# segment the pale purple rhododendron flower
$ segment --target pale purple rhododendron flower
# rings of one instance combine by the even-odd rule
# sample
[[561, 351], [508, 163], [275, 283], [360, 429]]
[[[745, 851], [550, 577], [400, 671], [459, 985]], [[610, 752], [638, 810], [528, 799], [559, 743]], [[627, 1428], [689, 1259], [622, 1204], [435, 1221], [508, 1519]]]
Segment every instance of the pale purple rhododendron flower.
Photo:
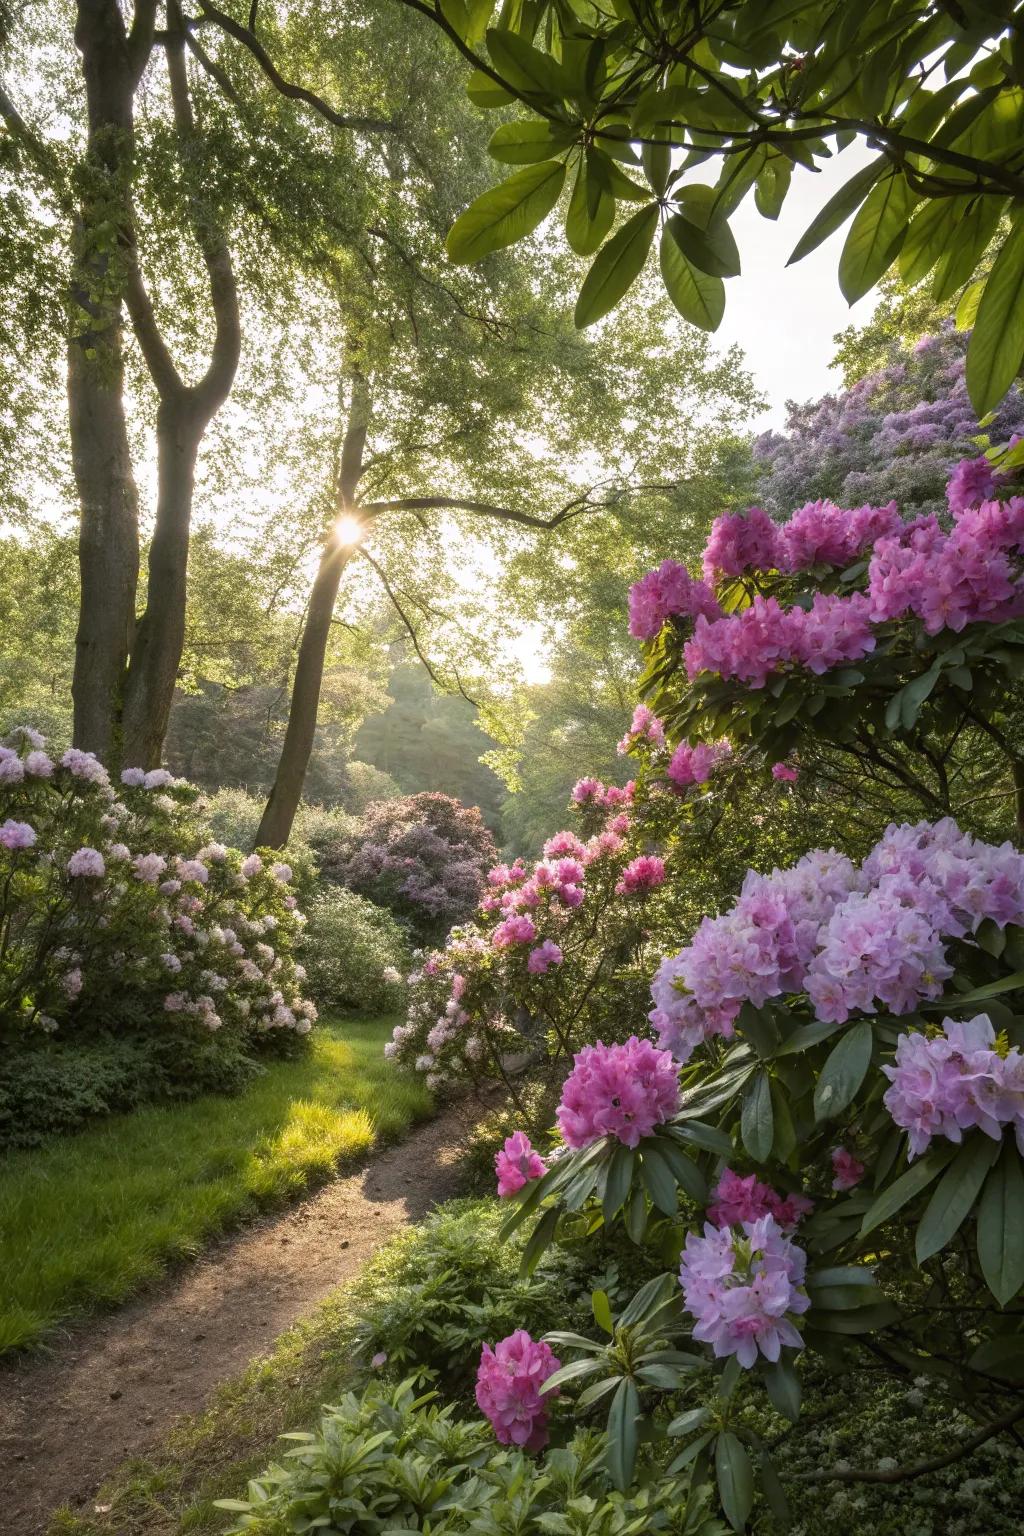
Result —
[[792, 1230], [813, 1208], [813, 1202], [806, 1197], [795, 1193], [784, 1196], [752, 1175], [741, 1177], [727, 1167], [722, 1173], [713, 1192], [713, 1199], [707, 1210], [707, 1219], [717, 1227], [738, 1226], [746, 1222], [754, 1222], [769, 1214], [783, 1230]]
[[0, 745], [0, 784], [22, 783], [25, 775], [25, 766], [19, 754], [7, 747]]
[[832, 1189], [838, 1192], [844, 1192], [855, 1187], [864, 1176], [866, 1168], [846, 1147], [840, 1146], [832, 1149], [831, 1158], [833, 1172]]
[[252, 853], [243, 860], [240, 869], [241, 874], [247, 879], [259, 873], [263, 868], [263, 860], [258, 854]]
[[808, 1310], [809, 1299], [802, 1289], [806, 1264], [806, 1253], [788, 1238], [771, 1215], [743, 1223], [740, 1229], [705, 1224], [703, 1237], [691, 1233], [687, 1238], [679, 1273], [686, 1308], [696, 1320], [692, 1338], [710, 1344], [717, 1359], [735, 1355], [743, 1368], [753, 1368], [759, 1353], [772, 1363], [779, 1360], [783, 1347], [801, 1349], [804, 1344], [792, 1318]]
[[61, 766], [68, 770], [73, 776], [83, 781], [100, 785], [105, 787], [109, 785], [109, 777], [107, 771], [94, 754], [70, 747], [61, 758]]
[[0, 828], [0, 845], [11, 851], [26, 850], [34, 846], [37, 840], [37, 835], [34, 829], [27, 823], [7, 819]]
[[483, 1346], [476, 1382], [476, 1400], [481, 1412], [491, 1421], [498, 1443], [517, 1446], [529, 1451], [540, 1451], [548, 1442], [548, 1400], [557, 1395], [557, 1387], [542, 1397], [540, 1388], [561, 1365], [545, 1342], [533, 1340], [526, 1330], [519, 1329], [492, 1348], [487, 1343]]
[[630, 862], [623, 870], [620, 878], [615, 887], [616, 894], [623, 896], [645, 895], [663, 884], [665, 879], [665, 864], [661, 858], [653, 855], [641, 855]]
[[546, 1170], [543, 1159], [534, 1149], [528, 1135], [518, 1130], [505, 1140], [503, 1148], [495, 1156], [495, 1169], [497, 1176], [497, 1194], [499, 1198], [506, 1198], [518, 1192], [526, 1183], [542, 1176]]
[[280, 883], [288, 883], [292, 878], [293, 870], [287, 863], [276, 863], [271, 866], [270, 873], [274, 879]]
[[953, 974], [953, 968], [946, 960], [942, 938], [927, 916], [905, 904], [900, 897], [882, 890], [851, 894], [833, 914], [819, 936], [820, 949], [806, 972], [805, 985], [819, 1020], [844, 1023], [854, 1010], [873, 1011], [879, 1002], [898, 1014], [912, 1011], [920, 999], [938, 997], [946, 980]]
[[97, 878], [102, 876], [105, 872], [105, 864], [102, 854], [97, 850], [87, 847], [83, 847], [72, 854], [67, 864], [67, 872], [74, 877], [86, 877]]
[[200, 859], [183, 859], [179, 858], [176, 863], [176, 871], [182, 880], [194, 882], [205, 885], [209, 879], [209, 872], [205, 864]]
[[978, 1128], [995, 1141], [1002, 1138], [1004, 1127], [1013, 1126], [1019, 1147], [1024, 1149], [1024, 1057], [1015, 1046], [1002, 1055], [996, 1048], [995, 1032], [987, 1014], [981, 1014], [968, 1021], [943, 1020], [943, 1034], [931, 1037], [915, 1032], [902, 1035], [898, 1041], [894, 1065], [881, 1068], [892, 1084], [882, 1099], [896, 1124], [907, 1131], [910, 1160], [926, 1151], [934, 1135], [960, 1144], [964, 1131]]
[[720, 577], [737, 577], [748, 571], [767, 571], [781, 567], [780, 528], [762, 508], [754, 506], [743, 513], [725, 514], [715, 518], [703, 555], [703, 570], [706, 583], [711, 583]]
[[676, 1065], [671, 1054], [633, 1036], [623, 1044], [605, 1045], [600, 1041], [585, 1047], [574, 1056], [574, 1068], [564, 1083], [556, 1117], [564, 1140], [571, 1147], [580, 1149], [609, 1134], [631, 1148], [676, 1113], [679, 1107], [679, 1088]]
[[370, 1364], [373, 1369], [377, 1370], [382, 1368], [387, 1363], [388, 1357], [387, 1353], [383, 1351], [378, 1351], [371, 1357]]
[[147, 772], [139, 767], [128, 767], [121, 771], [120, 782], [127, 787], [144, 787]]
[[719, 616], [721, 610], [713, 593], [706, 583], [692, 578], [686, 568], [677, 562], [666, 560], [656, 569], [649, 572], [629, 589], [629, 634], [637, 639], [648, 640], [657, 636], [667, 619], [674, 616], [690, 618]]
[[772, 767], [772, 776], [775, 780], [790, 783], [797, 782], [799, 775], [799, 770], [795, 767], [784, 762], [776, 762]]
[[126, 844], [117, 842], [110, 845], [107, 851], [109, 858], [116, 862], [125, 862], [131, 860], [131, 853], [130, 849]]
[[8, 741], [16, 741], [32, 749], [42, 749], [46, 743], [46, 739], [40, 732], [29, 726], [24, 724], [12, 728], [8, 735]]
[[24, 760], [24, 769], [30, 776], [45, 779], [50, 779], [54, 771], [54, 764], [51, 758], [44, 751], [34, 750], [28, 753]]
[[496, 948], [507, 948], [514, 944], [531, 943], [536, 936], [536, 928], [532, 920], [525, 916], [512, 916], [507, 918], [495, 928], [491, 937], [492, 945]]
[[685, 1064], [696, 1048], [714, 1035], [731, 1036], [733, 1032], [732, 1022], [724, 1018], [706, 1014], [693, 997], [681, 988], [677, 956], [664, 958], [650, 986], [656, 1006], [648, 1015], [662, 1049], [669, 1051], [678, 1064]]
[[527, 969], [530, 974], [546, 974], [550, 967], [560, 965], [563, 960], [563, 955], [560, 945], [549, 939], [532, 949], [528, 958]]
[[228, 851], [226, 846], [217, 842], [210, 842], [199, 850], [197, 857], [207, 863], [222, 863], [227, 859]]
[[144, 883], [156, 884], [167, 866], [167, 861], [162, 855], [153, 852], [139, 855], [133, 861], [135, 878]]
[[164, 788], [175, 783], [174, 777], [166, 768], [156, 768], [144, 773], [143, 783], [145, 788], [149, 789]]

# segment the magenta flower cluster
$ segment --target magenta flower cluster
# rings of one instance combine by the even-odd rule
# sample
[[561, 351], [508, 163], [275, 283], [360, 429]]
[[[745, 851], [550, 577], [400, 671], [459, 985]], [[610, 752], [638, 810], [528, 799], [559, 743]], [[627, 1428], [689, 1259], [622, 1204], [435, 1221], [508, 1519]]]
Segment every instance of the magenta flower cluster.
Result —
[[794, 1193], [784, 1196], [752, 1175], [742, 1177], [730, 1169], [725, 1167], [713, 1192], [713, 1199], [707, 1210], [707, 1219], [716, 1227], [739, 1226], [746, 1222], [754, 1222], [769, 1214], [784, 1231], [792, 1230], [813, 1208], [813, 1202], [805, 1196]]
[[655, 570], [649, 572], [629, 589], [629, 633], [635, 638], [643, 640], [653, 639], [660, 631], [668, 618], [677, 616], [694, 619], [701, 615], [713, 618], [720, 613], [719, 605], [709, 586], [691, 577], [684, 566], [672, 560], [666, 560]]
[[802, 1339], [792, 1319], [808, 1309], [810, 1302], [802, 1288], [806, 1264], [805, 1252], [788, 1238], [770, 1214], [738, 1227], [705, 1225], [703, 1237], [692, 1233], [687, 1237], [679, 1272], [686, 1308], [695, 1319], [692, 1338], [710, 1344], [717, 1359], [735, 1355], [743, 1368], [753, 1368], [759, 1353], [772, 1363], [779, 1360], [783, 1347], [802, 1348]]
[[679, 1087], [675, 1063], [670, 1053], [634, 1036], [623, 1044], [604, 1045], [601, 1041], [585, 1047], [574, 1056], [574, 1067], [564, 1084], [556, 1118], [564, 1140], [571, 1148], [582, 1148], [609, 1134], [633, 1149], [659, 1125], [676, 1113], [679, 1107]]
[[1024, 497], [1014, 497], [1005, 502], [992, 500], [958, 510], [954, 527], [947, 535], [934, 517], [923, 518], [875, 544], [868, 571], [872, 620], [879, 622], [914, 615], [931, 636], [946, 628], [958, 632], [972, 622], [998, 623], [1024, 616], [1024, 589], [1020, 582], [1020, 557], [1024, 550]]
[[771, 675], [799, 666], [819, 676], [840, 665], [856, 662], [874, 650], [876, 644], [868, 597], [858, 592], [845, 597], [817, 592], [810, 608], [782, 608], [776, 599], [755, 596], [750, 606], [737, 613], [711, 621], [699, 617], [693, 634], [683, 649], [688, 678], [692, 681], [702, 672], [716, 673], [725, 679], [735, 679], [755, 689], [763, 688]]
[[665, 863], [660, 857], [651, 855], [640, 855], [625, 866], [615, 888], [616, 894], [624, 897], [645, 896], [665, 882]]
[[663, 1046], [684, 1062], [700, 1042], [716, 1034], [728, 1035], [744, 1001], [759, 1007], [773, 997], [806, 991], [818, 1020], [842, 1023], [855, 1011], [871, 1012], [881, 1005], [896, 1013], [910, 1012], [922, 999], [938, 997], [951, 972], [946, 941], [966, 937], [987, 917], [1000, 926], [1024, 921], [1024, 856], [1009, 843], [995, 846], [973, 839], [949, 820], [890, 827], [859, 869], [835, 851], [810, 853], [790, 869], [763, 876], [749, 870], [734, 906], [719, 917], [704, 919], [687, 947], [662, 962], [652, 982], [653, 1009], [649, 1016]]
[[687, 740], [681, 741], [674, 751], [665, 771], [667, 779], [676, 789], [684, 789], [694, 784], [702, 784], [708, 781], [714, 772], [731, 753], [731, 744], [724, 737], [720, 742], [710, 744], [698, 743], [693, 745]]
[[664, 747], [665, 743], [665, 736], [663, 724], [648, 706], [642, 703], [636, 706], [629, 728], [617, 745], [617, 749], [620, 755], [626, 754], [639, 742], [643, 741], [656, 748]]
[[495, 1155], [495, 1169], [497, 1177], [497, 1194], [499, 1198], [506, 1198], [518, 1192], [526, 1183], [542, 1176], [546, 1170], [543, 1160], [533, 1147], [529, 1137], [521, 1130], [506, 1138], [503, 1148]]
[[527, 1330], [519, 1329], [492, 1348], [487, 1343], [483, 1346], [476, 1382], [476, 1400], [481, 1412], [491, 1421], [498, 1443], [517, 1446], [532, 1452], [541, 1450], [548, 1442], [548, 1400], [557, 1395], [557, 1387], [542, 1397], [540, 1389], [561, 1364], [546, 1342], [533, 1340]]
[[976, 1128], [998, 1142], [1006, 1127], [1013, 1127], [1019, 1151], [1024, 1155], [1024, 1056], [1016, 1046], [1001, 1052], [988, 1014], [980, 1014], [967, 1021], [943, 1020], [943, 1034], [906, 1033], [899, 1037], [894, 1065], [882, 1067], [891, 1084], [883, 1100], [895, 1123], [907, 1131], [910, 1160], [926, 1151], [934, 1135], [960, 1144], [964, 1132]]

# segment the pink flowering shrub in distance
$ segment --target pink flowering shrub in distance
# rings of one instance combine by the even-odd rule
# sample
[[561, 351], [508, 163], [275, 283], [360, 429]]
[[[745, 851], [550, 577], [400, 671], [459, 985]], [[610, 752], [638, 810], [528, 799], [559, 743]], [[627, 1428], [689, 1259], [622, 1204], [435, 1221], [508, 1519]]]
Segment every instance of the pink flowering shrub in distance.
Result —
[[116, 786], [96, 758], [74, 749], [52, 758], [38, 732], [23, 728], [0, 747], [0, 1034], [11, 1039], [34, 1033], [74, 1036], [89, 1029], [225, 1032], [255, 1045], [304, 1036], [316, 1020], [316, 1008], [303, 994], [304, 974], [294, 958], [304, 920], [290, 889], [291, 870], [284, 863], [231, 851], [207, 838], [195, 789], [165, 771], [125, 769]]

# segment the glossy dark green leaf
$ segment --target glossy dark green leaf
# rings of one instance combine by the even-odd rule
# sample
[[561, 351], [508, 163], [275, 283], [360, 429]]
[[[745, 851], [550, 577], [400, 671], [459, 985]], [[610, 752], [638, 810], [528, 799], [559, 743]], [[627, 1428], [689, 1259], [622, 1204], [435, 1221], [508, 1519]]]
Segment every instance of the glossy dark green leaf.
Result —
[[640, 1158], [641, 1180], [646, 1191], [655, 1206], [666, 1215], [675, 1215], [678, 1207], [677, 1184], [668, 1160], [662, 1156], [656, 1144], [646, 1143], [641, 1147]]
[[741, 1441], [730, 1431], [723, 1431], [718, 1435], [715, 1447], [715, 1471], [722, 1507], [727, 1519], [734, 1530], [740, 1532], [744, 1530], [753, 1506], [753, 1472], [749, 1456]]
[[866, 1213], [861, 1224], [861, 1235], [865, 1236], [891, 1217], [917, 1196], [940, 1174], [951, 1159], [956, 1149], [950, 1144], [934, 1147], [878, 1195]]
[[595, 1320], [600, 1328], [610, 1336], [613, 1332], [612, 1316], [608, 1294], [603, 1290], [595, 1290], [591, 1296], [592, 1309]]
[[718, 328], [724, 314], [725, 300], [724, 284], [721, 278], [709, 276], [694, 266], [683, 253], [667, 224], [662, 231], [659, 252], [661, 274], [670, 299], [684, 319], [705, 331], [713, 332]]
[[638, 1434], [639, 1400], [636, 1386], [625, 1377], [616, 1388], [609, 1413], [607, 1429], [607, 1464], [613, 1484], [621, 1491], [626, 1491], [630, 1485], [635, 1464]]
[[540, 1390], [544, 1394], [552, 1392], [573, 1381], [586, 1378], [608, 1369], [605, 1358], [589, 1358], [582, 1360], [574, 1361], [564, 1365], [546, 1379]]
[[1011, 385], [1020, 367], [1024, 346], [1024, 219], [1019, 219], [1010, 231], [997, 256], [980, 299], [967, 353], [965, 378], [972, 405], [980, 416], [997, 405]]
[[774, 1407], [782, 1414], [793, 1422], [799, 1418], [801, 1402], [801, 1383], [792, 1362], [783, 1357], [773, 1363], [765, 1362], [761, 1367], [769, 1397]]
[[578, 165], [566, 219], [566, 237], [571, 248], [579, 255], [592, 255], [600, 246], [611, 229], [615, 215], [615, 200], [608, 185], [607, 178], [600, 174], [594, 151], [588, 150]]
[[975, 1131], [968, 1138], [946, 1170], [937, 1185], [917, 1229], [915, 1240], [915, 1252], [919, 1264], [943, 1249], [956, 1233], [975, 1204], [987, 1174], [999, 1151], [999, 1146], [979, 1131]]
[[533, 47], [526, 39], [515, 32], [504, 28], [489, 28], [486, 33], [487, 49], [495, 69], [510, 86], [528, 96], [531, 100], [554, 104], [562, 99], [567, 92], [568, 83], [557, 61], [548, 54]]
[[729, 227], [724, 223], [713, 223], [706, 230], [682, 214], [676, 213], [666, 223], [677, 245], [693, 266], [710, 276], [727, 277], [738, 275], [740, 271], [739, 254]]
[[792, 164], [782, 156], [769, 160], [757, 178], [755, 189], [755, 205], [762, 217], [775, 221], [778, 217], [791, 182]]
[[774, 1124], [770, 1080], [766, 1072], [759, 1071], [748, 1088], [744, 1100], [741, 1115], [741, 1135], [744, 1147], [755, 1162], [764, 1162], [770, 1154], [774, 1138]]
[[949, 995], [933, 1002], [919, 1004], [919, 1011], [926, 1012], [958, 1010], [964, 1007], [988, 1000], [1004, 993], [1024, 989], [1024, 969], [965, 993]]
[[986, 1340], [974, 1350], [968, 1361], [969, 1368], [982, 1374], [991, 1376], [997, 1379], [1017, 1382], [1024, 1381], [1024, 1333], [998, 1334]]
[[603, 1210], [605, 1221], [610, 1222], [625, 1200], [631, 1186], [635, 1162], [634, 1153], [620, 1142], [614, 1149], [608, 1174], [603, 1201]]
[[639, 275], [646, 261], [658, 222], [659, 206], [655, 203], [638, 211], [611, 237], [598, 253], [585, 279], [577, 301], [574, 318], [576, 326], [581, 329], [593, 323], [617, 305]]
[[1006, 1137], [997, 1163], [988, 1174], [978, 1210], [977, 1233], [977, 1252], [983, 1275], [990, 1290], [1003, 1307], [1024, 1287], [1024, 1173], [1013, 1137]]
[[557, 203], [565, 179], [565, 164], [561, 161], [546, 160], [526, 167], [476, 199], [457, 219], [448, 233], [446, 247], [450, 259], [457, 264], [474, 263], [494, 251], [517, 241], [533, 231]]
[[814, 1090], [814, 1112], [818, 1121], [836, 1116], [849, 1105], [861, 1086], [870, 1064], [873, 1042], [871, 1021], [862, 1020], [848, 1028], [825, 1062]]

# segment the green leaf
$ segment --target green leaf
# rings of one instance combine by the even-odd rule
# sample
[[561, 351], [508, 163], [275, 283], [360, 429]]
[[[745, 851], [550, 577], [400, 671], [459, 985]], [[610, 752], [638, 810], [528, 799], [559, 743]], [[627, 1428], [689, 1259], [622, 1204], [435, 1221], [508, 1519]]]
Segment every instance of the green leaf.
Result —
[[[700, 1204], [706, 1199], [706, 1181], [702, 1172], [677, 1142], [665, 1136], [657, 1138], [653, 1144], [662, 1158], [666, 1161], [676, 1182], [690, 1198]], [[645, 1155], [652, 1142], [648, 1141], [645, 1145]]]
[[595, 1320], [605, 1333], [610, 1335], [614, 1332], [610, 1303], [607, 1293], [603, 1290], [596, 1290], [591, 1294], [592, 1309]]
[[849, 1105], [862, 1084], [870, 1063], [873, 1044], [873, 1033], [870, 1021], [863, 1020], [849, 1028], [827, 1058], [814, 1090], [815, 1119], [819, 1121], [836, 1116]]
[[625, 1492], [630, 1484], [635, 1463], [638, 1435], [639, 1400], [637, 1390], [632, 1381], [624, 1378], [616, 1389], [609, 1412], [608, 1425], [607, 1461], [610, 1475], [614, 1484], [619, 1491]]
[[657, 1145], [648, 1142], [641, 1147], [641, 1177], [643, 1185], [655, 1206], [666, 1215], [674, 1216], [678, 1208], [677, 1187], [674, 1175], [667, 1158], [663, 1158]]
[[676, 1299], [679, 1293], [677, 1277], [669, 1272], [655, 1277], [640, 1288], [619, 1315], [619, 1326], [631, 1326], [656, 1314], [668, 1301]]
[[565, 163], [547, 160], [535, 165], [530, 165], [480, 196], [459, 216], [448, 233], [446, 248], [450, 259], [457, 264], [472, 264], [494, 251], [517, 241], [533, 231], [557, 203], [565, 179]]
[[516, 99], [514, 93], [501, 86], [482, 70], [476, 68], [469, 77], [466, 88], [470, 100], [478, 107], [484, 110], [493, 110], [513, 103]]
[[981, 298], [967, 352], [965, 379], [971, 403], [980, 416], [996, 406], [1008, 390], [1020, 367], [1024, 346], [1024, 219], [1019, 219], [1006, 238], [996, 258]]
[[613, 1153], [603, 1199], [603, 1212], [606, 1223], [610, 1222], [622, 1205], [631, 1186], [634, 1166], [634, 1152], [619, 1142]]
[[571, 248], [577, 255], [592, 255], [600, 246], [611, 229], [615, 215], [615, 201], [605, 176], [601, 174], [595, 152], [589, 149], [579, 163], [571, 196], [565, 225], [566, 237]]
[[828, 1038], [839, 1031], [843, 1026], [837, 1023], [816, 1022], [808, 1025], [799, 1024], [774, 1053], [777, 1056], [799, 1053]]
[[615, 307], [638, 276], [644, 265], [658, 224], [659, 208], [657, 203], [652, 203], [635, 214], [611, 237], [599, 252], [586, 276], [577, 301], [574, 318], [576, 327], [580, 330], [593, 323]]
[[880, 157], [856, 174], [829, 200], [812, 221], [789, 257], [787, 265], [794, 264], [815, 249], [844, 223], [861, 203], [889, 163], [885, 156]]
[[670, 220], [662, 230], [659, 251], [661, 274], [670, 299], [684, 319], [710, 333], [718, 329], [724, 314], [725, 300], [724, 284], [721, 278], [709, 276], [693, 265], [681, 250], [672, 232]]
[[956, 1149], [951, 1145], [934, 1148], [879, 1194], [864, 1216], [860, 1230], [861, 1236], [865, 1236], [891, 1217], [924, 1190], [931, 1181], [939, 1175], [952, 1157]]
[[730, 1431], [724, 1431], [718, 1435], [715, 1447], [715, 1465], [718, 1488], [723, 1510], [734, 1531], [743, 1531], [753, 1507], [753, 1471], [747, 1451], [735, 1434]]
[[504, 124], [496, 130], [488, 144], [488, 151], [493, 158], [504, 163], [527, 164], [547, 159], [558, 152], [567, 148], [575, 141], [579, 130], [573, 124], [556, 124], [542, 120], [530, 120]]
[[821, 1310], [807, 1314], [807, 1326], [823, 1332], [851, 1335], [874, 1331], [889, 1326], [900, 1317], [899, 1309], [887, 1300], [867, 1307], [844, 1310]]
[[1024, 970], [1016, 972], [963, 994], [952, 994], [932, 1002], [919, 1004], [919, 1011], [923, 1012], [940, 1010], [947, 1012], [952, 1009], [957, 1009], [993, 998], [1005, 992], [1024, 989]]
[[998, 1154], [999, 1145], [978, 1131], [969, 1137], [943, 1175], [934, 1191], [916, 1232], [915, 1247], [916, 1257], [919, 1264], [944, 1248], [956, 1233], [973, 1207], [988, 1172]]
[[755, 205], [762, 217], [773, 221], [777, 220], [791, 181], [792, 163], [783, 157], [769, 160], [757, 178], [755, 189]]
[[553, 1240], [559, 1217], [558, 1208], [550, 1208], [544, 1215], [533, 1231], [524, 1248], [521, 1263], [521, 1272], [526, 1275], [532, 1274], [544, 1252]]
[[723, 222], [715, 222], [706, 230], [680, 213], [676, 213], [667, 222], [677, 245], [693, 266], [710, 276], [727, 277], [738, 275], [740, 271], [739, 253], [728, 225]]
[[977, 1250], [982, 1272], [991, 1292], [1002, 1307], [1012, 1300], [1024, 1285], [1024, 1173], [1014, 1139], [1006, 1138], [998, 1161], [988, 1174], [978, 1211], [977, 1232]]
[[540, 1390], [544, 1394], [549, 1393], [572, 1381], [593, 1375], [599, 1371], [608, 1369], [605, 1358], [589, 1358], [587, 1359], [574, 1361], [562, 1366], [545, 1380]]
[[710, 1415], [710, 1409], [706, 1405], [685, 1411], [669, 1422], [666, 1433], [671, 1436], [682, 1436], [690, 1433], [704, 1424]]
[[911, 191], [903, 174], [892, 169], [869, 193], [851, 225], [839, 262], [839, 286], [850, 305], [871, 289], [895, 259], [906, 233], [910, 215], [921, 199], [919, 195]]
[[998, 1334], [979, 1345], [968, 1360], [969, 1368], [982, 1374], [989, 1375], [1001, 1380], [1024, 1381], [1024, 1335], [1018, 1334]]
[[528, 96], [531, 100], [549, 104], [558, 103], [567, 93], [567, 82], [557, 61], [547, 53], [534, 48], [526, 39], [515, 32], [502, 28], [489, 28], [486, 33], [487, 49], [495, 69], [513, 89]]
[[782, 1414], [793, 1422], [799, 1418], [801, 1402], [801, 1386], [799, 1378], [792, 1364], [781, 1357], [776, 1363], [764, 1363], [762, 1370], [769, 1397], [774, 1407]]
[[774, 1126], [770, 1080], [766, 1072], [759, 1071], [749, 1086], [744, 1099], [741, 1116], [741, 1135], [744, 1146], [751, 1157], [757, 1162], [764, 1162], [770, 1154], [774, 1137]]

